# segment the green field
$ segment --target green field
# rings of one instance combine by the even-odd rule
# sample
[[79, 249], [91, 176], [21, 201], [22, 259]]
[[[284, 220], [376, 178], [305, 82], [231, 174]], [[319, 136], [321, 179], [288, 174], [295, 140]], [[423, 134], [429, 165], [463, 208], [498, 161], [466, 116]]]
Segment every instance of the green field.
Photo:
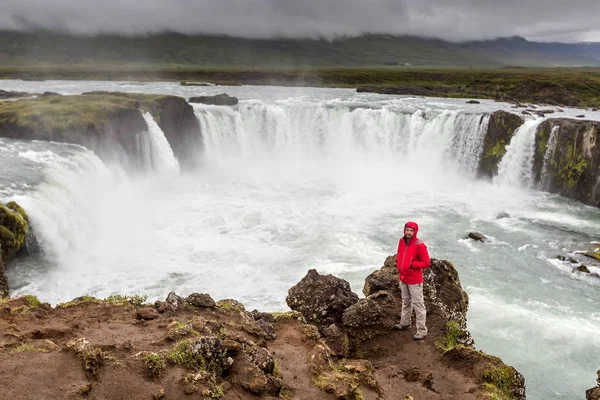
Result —
[[0, 67], [0, 79], [18, 79], [39, 80], [48, 79], [166, 81], [206, 82], [224, 85], [270, 85], [356, 88], [365, 85], [380, 87], [400, 87], [396, 93], [417, 94], [433, 96], [470, 98], [488, 98], [507, 101], [535, 102], [570, 106], [591, 107], [600, 107], [600, 68], [422, 68], [410, 67], [348, 68], [214, 68], [193, 66], [99, 65], [40, 65], [23, 67], [8, 66]]

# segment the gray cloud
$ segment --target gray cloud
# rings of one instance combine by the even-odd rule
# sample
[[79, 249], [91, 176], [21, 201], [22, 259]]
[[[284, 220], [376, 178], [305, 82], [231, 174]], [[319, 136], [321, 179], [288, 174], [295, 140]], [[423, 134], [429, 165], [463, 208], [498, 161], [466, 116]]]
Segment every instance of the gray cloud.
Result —
[[449, 40], [489, 39], [501, 36], [521, 35], [531, 40], [551, 41], [600, 41], [600, 29], [597, 25], [600, 15], [600, 4], [595, 0], [573, 0], [549, 6], [547, 0], [276, 0], [122, 0], [112, 2], [103, 0], [1, 0], [0, 29], [18, 29], [47, 28], [87, 34], [104, 33], [144, 34], [169, 30], [184, 33], [208, 33], [257, 38], [286, 37], [324, 37], [330, 39], [340, 36], [352, 36], [367, 32], [399, 35], [404, 34], [443, 38]]

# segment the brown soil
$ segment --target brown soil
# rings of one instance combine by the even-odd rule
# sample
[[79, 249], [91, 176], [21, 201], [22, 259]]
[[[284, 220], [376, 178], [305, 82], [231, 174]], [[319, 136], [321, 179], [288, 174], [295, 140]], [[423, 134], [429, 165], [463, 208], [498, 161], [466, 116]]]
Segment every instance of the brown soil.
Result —
[[[295, 399], [335, 399], [340, 397], [323, 391], [313, 384], [316, 373], [328, 367], [318, 361], [322, 343], [315, 328], [293, 317], [278, 317], [274, 325], [277, 337], [273, 340], [265, 340], [243, 324], [242, 311], [236, 308], [192, 309], [168, 310], [149, 321], [138, 319], [138, 309], [132, 305], [120, 306], [90, 302], [64, 308], [45, 305], [31, 308], [23, 298], [7, 300], [0, 307], [0, 399], [162, 399], [204, 398], [201, 390], [191, 392], [183, 379], [191, 371], [169, 363], [158, 377], [151, 378], [144, 362], [144, 353], [172, 349], [176, 342], [165, 338], [173, 320], [196, 326], [198, 320], [220, 332], [222, 338], [257, 343], [270, 351], [276, 361], [279, 376], [285, 386], [279, 397]], [[485, 399], [484, 390], [474, 377], [450, 366], [440, 349], [435, 345], [436, 335], [432, 334], [420, 343], [412, 340], [412, 331], [393, 331], [364, 343], [355, 355], [372, 362], [378, 387], [363, 390], [363, 399], [403, 399], [407, 394], [418, 400], [435, 399]], [[257, 395], [244, 390], [234, 373], [219, 379], [224, 399], [279, 398], [272, 394]], [[86, 370], [83, 359], [68, 347], [69, 342], [83, 337], [106, 356]], [[431, 316], [430, 332], [440, 332], [441, 319]]]

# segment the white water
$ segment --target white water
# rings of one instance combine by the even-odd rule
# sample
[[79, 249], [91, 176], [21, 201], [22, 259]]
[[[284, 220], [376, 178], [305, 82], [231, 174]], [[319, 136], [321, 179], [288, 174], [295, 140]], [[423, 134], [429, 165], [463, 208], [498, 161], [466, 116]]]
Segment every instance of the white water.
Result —
[[506, 153], [502, 159], [498, 166], [498, 175], [494, 180], [500, 183], [511, 186], [517, 186], [527, 187], [531, 186], [532, 180], [534, 153], [535, 155], [535, 135], [537, 128], [543, 119], [534, 119], [532, 120], [526, 120], [525, 123], [518, 128], [510, 142], [506, 148]]
[[542, 169], [541, 174], [541, 187], [546, 188], [550, 187], [551, 181], [551, 177], [548, 172], [548, 166], [552, 159], [553, 160], [556, 147], [558, 140], [558, 132], [560, 128], [558, 125], [552, 128], [550, 136], [548, 140], [546, 150], [544, 156]]
[[[13, 295], [31, 293], [54, 303], [85, 294], [104, 297], [114, 293], [149, 295], [150, 299], [164, 298], [171, 289], [183, 296], [193, 292], [208, 292], [215, 298], [237, 298], [250, 309], [285, 310], [286, 290], [300, 280], [310, 267], [345, 278], [359, 294], [366, 276], [381, 266], [386, 256], [394, 253], [405, 220], [419, 221], [421, 238], [428, 244], [432, 256], [453, 261], [471, 301], [467, 322], [479, 349], [501, 357], [525, 375], [529, 399], [582, 398], [585, 389], [594, 385], [600, 346], [599, 282], [572, 272], [552, 258], [598, 238], [599, 210], [527, 188], [519, 177], [529, 157], [520, 157], [523, 163], [503, 185], [472, 180], [479, 153], [486, 112], [509, 105], [483, 101], [481, 105], [467, 105], [461, 100], [408, 98], [358, 94], [347, 90], [241, 87], [225, 89], [243, 100], [237, 108], [194, 106], [206, 140], [203, 169], [185, 174], [135, 176], [116, 165], [104, 165], [93, 154], [77, 146], [35, 142], [0, 141], [0, 200], [17, 199], [26, 207], [48, 254], [44, 264], [14, 265], [8, 272]], [[175, 83], [7, 82], [0, 89], [19, 90], [73, 92], [88, 90], [122, 90], [190, 95], [219, 93], [225, 88], [188, 88]], [[511, 143], [506, 156], [525, 155], [531, 137], [519, 134], [523, 141]], [[494, 240], [483, 245], [463, 239], [469, 230], [480, 230]], [[510, 218], [495, 219], [499, 211], [510, 214]]]
[[179, 164], [163, 132], [150, 113], [144, 111], [143, 117], [148, 127], [148, 133], [150, 151], [145, 152], [149, 157], [154, 170], [160, 173], [179, 173]]

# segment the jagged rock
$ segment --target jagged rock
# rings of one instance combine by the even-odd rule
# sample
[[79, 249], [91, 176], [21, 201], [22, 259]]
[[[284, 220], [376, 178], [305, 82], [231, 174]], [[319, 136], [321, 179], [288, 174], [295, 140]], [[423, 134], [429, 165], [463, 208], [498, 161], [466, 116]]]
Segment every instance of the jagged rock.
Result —
[[267, 390], [268, 381], [263, 371], [256, 365], [246, 357], [242, 357], [240, 360], [236, 360], [233, 366], [232, 373], [236, 376], [238, 381], [244, 389], [256, 394], [261, 394]]
[[256, 321], [263, 320], [267, 322], [268, 323], [274, 323], [275, 319], [273, 315], [269, 313], [261, 312], [255, 309], [250, 313], [252, 316]]
[[341, 357], [347, 357], [349, 354], [349, 339], [346, 333], [336, 324], [333, 324], [323, 330], [323, 335], [325, 339], [325, 342], [330, 349], [336, 356]]
[[587, 266], [583, 265], [576, 267], [573, 270], [573, 272], [577, 271], [589, 274], [590, 272], [590, 271]]
[[225, 105], [230, 106], [238, 104], [238, 100], [236, 97], [232, 97], [225, 93], [215, 95], [211, 96], [205, 96], [193, 97], [189, 98], [189, 102], [194, 103], [199, 103], [211, 105]]
[[561, 261], [568, 261], [572, 263], [578, 263], [579, 261], [574, 258], [570, 257], [566, 257], [561, 255], [559, 255], [555, 257]]
[[261, 347], [255, 346], [248, 352], [248, 356], [251, 361], [261, 369], [264, 373], [270, 374], [273, 372], [275, 364], [274, 359], [271, 353], [266, 349]]
[[510, 215], [508, 213], [504, 212], [501, 212], [496, 215], [496, 219], [509, 218], [510, 218]]
[[400, 304], [386, 291], [379, 291], [359, 301], [346, 309], [343, 315], [343, 324], [354, 342], [361, 342], [383, 333], [388, 332], [394, 324], [393, 317], [400, 315], [401, 302]]
[[586, 400], [600, 400], [600, 370], [598, 370], [597, 373], [597, 383], [596, 387], [587, 390], [586, 393]]
[[262, 333], [262, 335], [265, 339], [270, 340], [275, 340], [276, 338], [276, 333], [274, 328], [272, 324], [268, 322], [264, 319], [261, 319], [257, 321], [256, 322]]
[[153, 320], [159, 317], [160, 316], [159, 312], [155, 309], [150, 307], [142, 307], [137, 310], [137, 318], [143, 320]]
[[228, 370], [231, 366], [233, 362], [232, 358], [228, 356], [226, 351], [223, 347], [220, 339], [216, 337], [207, 336], [198, 338], [193, 341], [190, 341], [190, 346], [192, 356], [203, 361], [203, 362], [207, 364], [211, 362], [219, 366], [223, 370]]
[[166, 303], [170, 304], [173, 309], [176, 310], [184, 304], [184, 299], [176, 294], [175, 292], [170, 292], [167, 297], [166, 299]]
[[202, 293], [193, 293], [184, 300], [189, 304], [201, 308], [216, 308], [216, 302], [212, 299], [210, 295]]
[[484, 235], [478, 232], [469, 232], [467, 236], [467, 238], [475, 240], [481, 242], [483, 242], [487, 241], [487, 237]]
[[287, 305], [293, 310], [298, 311], [303, 315], [307, 322], [315, 324], [321, 329], [326, 327], [334, 323], [342, 321], [342, 316], [346, 308], [356, 303], [360, 297], [352, 292], [348, 282], [332, 275], [320, 275], [315, 269], [311, 269], [303, 279], [297, 284], [289, 289], [286, 301]]
[[484, 140], [483, 150], [477, 174], [478, 178], [485, 178], [490, 179], [498, 173], [498, 164], [506, 152], [506, 147], [509, 143], [516, 130], [523, 124], [524, 120], [518, 115], [503, 111], [496, 111], [490, 117], [488, 127]]

